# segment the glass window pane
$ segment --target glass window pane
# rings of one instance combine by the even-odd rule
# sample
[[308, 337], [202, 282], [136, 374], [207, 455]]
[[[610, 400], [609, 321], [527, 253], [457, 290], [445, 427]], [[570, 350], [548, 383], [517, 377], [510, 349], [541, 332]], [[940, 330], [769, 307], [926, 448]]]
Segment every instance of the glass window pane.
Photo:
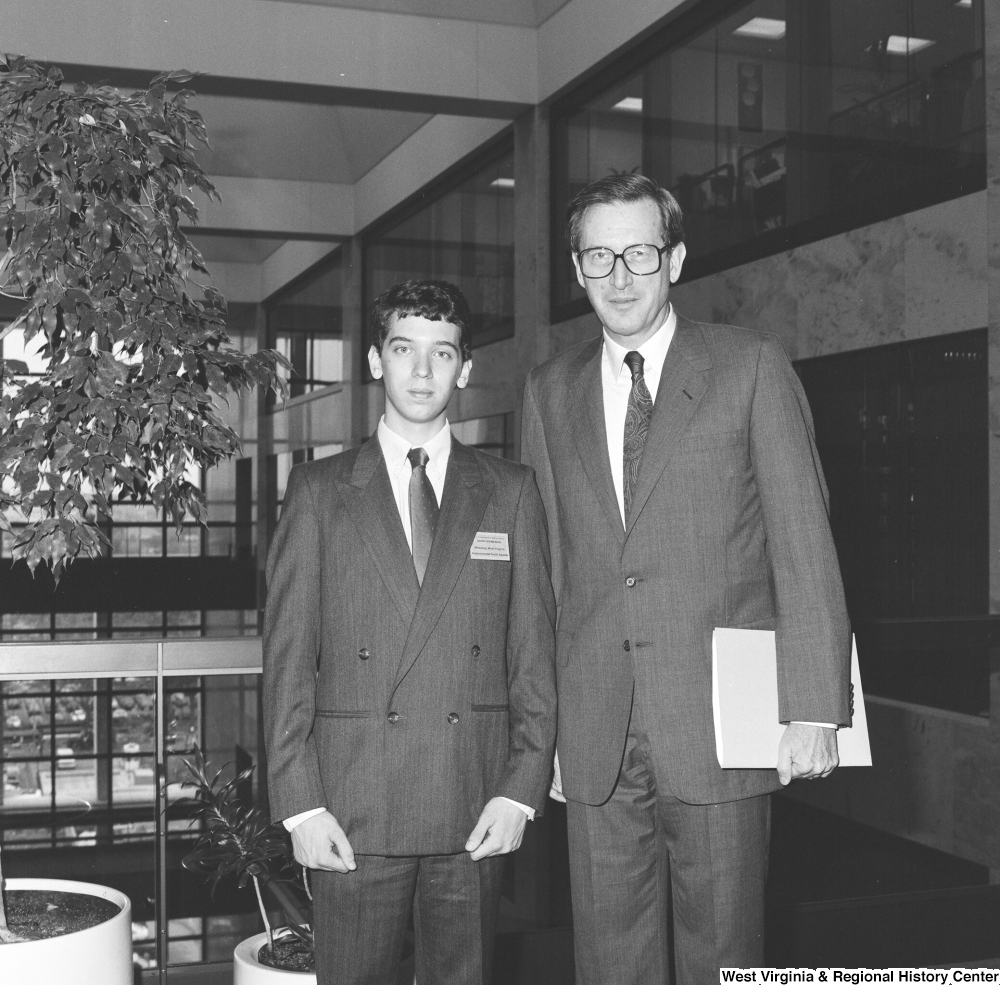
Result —
[[[472, 346], [477, 347], [514, 335], [514, 262], [513, 229], [514, 182], [513, 153], [508, 142], [488, 153], [455, 187], [444, 191], [427, 204], [427, 195], [421, 195], [416, 212], [369, 237], [364, 244], [364, 270], [366, 309], [385, 288], [409, 278], [446, 280], [461, 288], [472, 310]], [[370, 347], [371, 329], [368, 325], [363, 351]], [[370, 379], [366, 362], [363, 372]]]
[[[268, 308], [267, 316], [269, 344], [283, 354], [292, 366], [292, 373], [281, 370], [289, 380], [291, 397], [296, 397], [344, 379], [342, 363], [342, 337], [344, 278], [343, 250], [337, 246], [324, 266]], [[269, 395], [269, 406], [274, 404], [274, 396]]]
[[115, 757], [112, 762], [112, 795], [116, 805], [154, 804], [155, 798], [155, 759], [151, 756], [126, 755]]
[[451, 423], [452, 431], [456, 438], [464, 444], [472, 446], [500, 457], [513, 458], [513, 415], [509, 413], [490, 416]]
[[119, 502], [114, 505], [113, 510], [114, 523], [130, 523], [134, 522], [150, 524], [159, 524], [161, 519], [157, 508], [153, 506]]
[[167, 626], [199, 626], [201, 621], [201, 612], [198, 610], [190, 610], [188, 611], [171, 611], [167, 613]]
[[[167, 755], [167, 775], [172, 797], [180, 794], [179, 786], [190, 779], [181, 750], [193, 738], [204, 748], [210, 774], [224, 767], [223, 780], [258, 761], [257, 738], [258, 679], [257, 675], [171, 680], [168, 704], [166, 746], [176, 751]], [[230, 960], [232, 949], [238, 941], [262, 929], [252, 888], [240, 890], [233, 879], [222, 880], [212, 900], [206, 890], [204, 877], [179, 868], [168, 871], [168, 898], [170, 902], [170, 962], [179, 963], [201, 960]], [[176, 814], [168, 823], [168, 842], [178, 855], [192, 842], [189, 823]], [[240, 788], [241, 801], [250, 808], [256, 800], [256, 777]], [[199, 950], [180, 946], [197, 943]]]
[[57, 752], [55, 784], [57, 809], [68, 812], [73, 824], [85, 823], [92, 806], [98, 799], [97, 774], [97, 765], [94, 759], [77, 759], [72, 754], [73, 750], [69, 747], [58, 747]]
[[51, 619], [49, 613], [29, 614], [4, 613], [0, 618], [0, 626], [4, 631], [11, 630], [25, 631], [30, 630], [49, 630]]
[[166, 534], [166, 556], [201, 556], [201, 534], [202, 528], [198, 525], [185, 525], [179, 533], [173, 526], [168, 528]]
[[[863, 0], [797, 4], [755, 0], [731, 4], [714, 25], [686, 39], [665, 28], [662, 50], [637, 68], [634, 59], [623, 59], [618, 77], [597, 90], [592, 82], [553, 112], [554, 193], [552, 203], [552, 295], [556, 319], [586, 311], [583, 289], [577, 284], [564, 231], [565, 208], [584, 185], [613, 171], [641, 171], [672, 192], [684, 212], [688, 275], [732, 266], [807, 241], [925, 207], [985, 186], [985, 98], [980, 5], [921, 0], [873, 4]], [[792, 241], [784, 231], [797, 227]]]
[[147, 611], [137, 612], [114, 612], [112, 618], [114, 628], [145, 628], [154, 627], [158, 628], [162, 626], [162, 611]]

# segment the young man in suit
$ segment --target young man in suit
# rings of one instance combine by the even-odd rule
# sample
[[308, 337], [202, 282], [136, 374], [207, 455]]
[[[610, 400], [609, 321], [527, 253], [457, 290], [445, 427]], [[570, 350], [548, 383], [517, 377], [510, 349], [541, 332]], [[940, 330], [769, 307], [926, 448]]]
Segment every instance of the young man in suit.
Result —
[[[672, 897], [677, 985], [718, 982], [719, 966], [762, 966], [763, 896], [768, 851], [771, 791], [797, 777], [826, 776], [837, 764], [836, 726], [849, 724], [849, 629], [838, 565], [828, 521], [827, 499], [806, 398], [778, 339], [772, 334], [688, 321], [667, 300], [685, 259], [680, 210], [670, 194], [642, 175], [625, 174], [600, 179], [583, 190], [570, 206], [570, 239], [577, 276], [603, 325], [603, 335], [572, 348], [530, 373], [524, 395], [522, 459], [535, 468], [547, 515], [557, 602], [558, 765], [567, 806], [578, 984], [583, 985], [654, 985], [667, 982], [668, 884]], [[711, 648], [716, 626], [776, 630], [781, 721], [789, 723], [779, 747], [778, 770], [721, 770], [716, 757], [713, 726]]]
[[411, 908], [415, 925], [417, 979], [429, 985], [478, 985], [489, 981], [503, 855], [519, 847], [526, 822], [542, 809], [549, 780], [555, 728], [554, 611], [543, 509], [531, 470], [464, 446], [451, 436], [445, 412], [453, 391], [466, 385], [471, 368], [469, 308], [459, 289], [445, 282], [409, 281], [384, 291], [373, 306], [374, 343], [368, 356], [373, 377], [384, 382], [386, 405], [376, 434], [360, 448], [293, 468], [268, 560], [264, 647], [264, 710], [272, 816], [291, 830], [296, 860], [314, 870], [317, 969], [320, 985], [387, 985], [394, 983]]

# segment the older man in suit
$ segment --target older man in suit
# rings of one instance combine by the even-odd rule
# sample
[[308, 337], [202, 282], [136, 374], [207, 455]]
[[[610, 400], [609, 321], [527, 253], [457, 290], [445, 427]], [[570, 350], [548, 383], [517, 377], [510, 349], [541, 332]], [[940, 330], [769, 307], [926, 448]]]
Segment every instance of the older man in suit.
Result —
[[[719, 967], [762, 965], [763, 895], [769, 840], [769, 792], [793, 778], [826, 776], [837, 764], [836, 726], [849, 724], [849, 634], [839, 570], [828, 522], [826, 495], [806, 399], [777, 337], [765, 333], [688, 321], [673, 310], [667, 298], [685, 259], [680, 210], [670, 194], [641, 174], [604, 177], [583, 190], [570, 206], [570, 237], [576, 273], [603, 325], [603, 335], [570, 349], [530, 373], [524, 394], [522, 460], [535, 467], [549, 526], [557, 604], [558, 763], [567, 806], [578, 985], [650, 985], [667, 982], [668, 901], [671, 905], [678, 985], [717, 983]], [[724, 770], [717, 763], [713, 733], [711, 646], [715, 626], [776, 630], [781, 721], [788, 723], [778, 753], [778, 770]]]
[[465, 387], [471, 367], [468, 306], [458, 289], [448, 283], [410, 281], [386, 290], [373, 307], [375, 342], [368, 356], [373, 376], [384, 381], [387, 406], [376, 435], [358, 449], [293, 468], [267, 566], [268, 586], [264, 644], [264, 710], [272, 816], [291, 828], [296, 860], [315, 870], [315, 924], [320, 985], [380, 985], [394, 981], [411, 908], [415, 924], [417, 979], [429, 985], [478, 985], [489, 980], [503, 855], [519, 847], [526, 821], [542, 809], [549, 782], [555, 727], [553, 604], [542, 504], [530, 469], [478, 452], [453, 439], [444, 413], [455, 387]]

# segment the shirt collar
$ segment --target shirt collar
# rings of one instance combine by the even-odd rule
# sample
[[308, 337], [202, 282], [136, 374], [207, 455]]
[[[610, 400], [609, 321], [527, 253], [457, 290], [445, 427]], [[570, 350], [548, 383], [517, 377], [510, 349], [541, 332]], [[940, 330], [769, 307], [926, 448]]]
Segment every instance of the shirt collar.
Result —
[[[677, 317], [672, 305], [668, 303], [667, 315], [660, 327], [637, 351], [643, 356], [644, 364], [654, 364], [657, 368], [661, 367], [676, 328]], [[608, 366], [614, 379], [618, 380], [622, 373], [625, 355], [632, 350], [624, 347], [610, 338], [605, 328], [604, 331], [604, 351]]]
[[[379, 422], [377, 435], [389, 475], [393, 477], [399, 474], [407, 462], [407, 455], [414, 446], [409, 441], [392, 430], [386, 423], [383, 415]], [[446, 419], [440, 431], [432, 438], [421, 446], [428, 454], [428, 470], [433, 471], [441, 470], [446, 466], [451, 446], [451, 436], [450, 425]]]

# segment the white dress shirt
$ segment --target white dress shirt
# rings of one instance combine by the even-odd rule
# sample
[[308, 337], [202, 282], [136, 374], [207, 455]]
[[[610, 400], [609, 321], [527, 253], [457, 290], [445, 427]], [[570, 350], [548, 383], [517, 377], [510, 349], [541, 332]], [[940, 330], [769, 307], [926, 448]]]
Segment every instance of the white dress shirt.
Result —
[[[414, 447], [410, 442], [390, 429], [382, 416], [378, 426], [377, 435], [390, 480], [398, 512], [409, 547], [412, 552], [412, 541], [409, 506], [409, 484], [412, 468], [408, 458], [409, 451]], [[450, 427], [446, 419], [443, 427], [435, 436], [421, 446], [428, 455], [426, 471], [439, 505], [442, 499], [451, 445]], [[285, 828], [290, 831], [302, 821], [324, 812], [326, 808], [315, 808], [282, 820]], [[533, 821], [535, 813], [534, 809], [515, 801], [509, 800]]]
[[[623, 487], [624, 429], [632, 383], [631, 372], [623, 360], [630, 351], [611, 339], [604, 329], [604, 357], [602, 361], [602, 386], [609, 457], [616, 496], [623, 524], [625, 524]], [[677, 319], [672, 305], [668, 305], [667, 315], [661, 327], [636, 350], [643, 356], [643, 376], [654, 405], [665, 359], [676, 328]], [[794, 724], [821, 725], [832, 729], [837, 727], [828, 723], [794, 722]]]

